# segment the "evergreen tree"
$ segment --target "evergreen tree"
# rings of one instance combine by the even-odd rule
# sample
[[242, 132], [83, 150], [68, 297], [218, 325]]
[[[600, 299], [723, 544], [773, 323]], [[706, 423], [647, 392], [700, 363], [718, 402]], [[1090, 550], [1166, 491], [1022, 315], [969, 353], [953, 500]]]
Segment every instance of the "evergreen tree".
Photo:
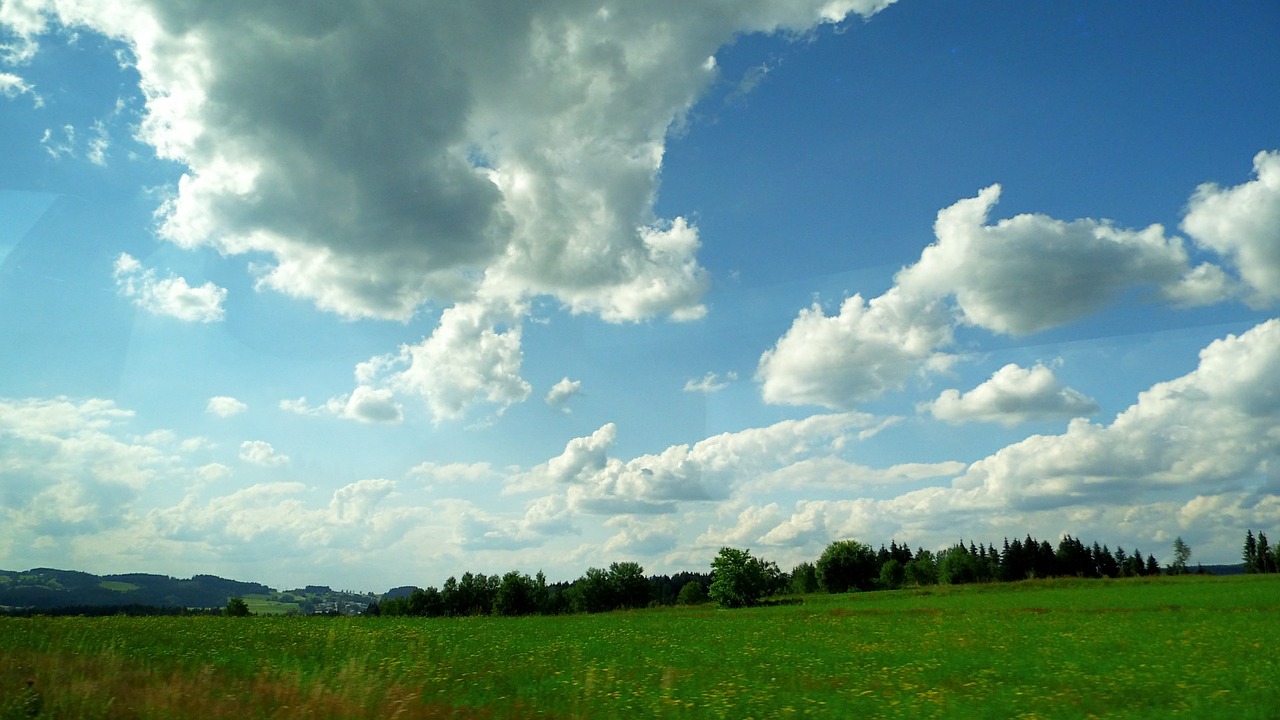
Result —
[[1258, 559], [1258, 548], [1257, 543], [1251, 529], [1248, 529], [1246, 535], [1242, 556], [1245, 572], [1250, 574], [1259, 572], [1260, 570]]
[[1272, 556], [1271, 549], [1265, 533], [1259, 532], [1257, 538], [1256, 557], [1256, 561], [1258, 568], [1258, 572], [1267, 573], [1277, 572], [1277, 567]]
[[1132, 576], [1129, 564], [1129, 559], [1127, 553], [1122, 547], [1118, 546], [1114, 554], [1114, 558], [1116, 562], [1118, 572], [1120, 577], [1128, 577]]
[[1153, 554], [1147, 556], [1147, 558], [1144, 575], [1153, 576], [1157, 576], [1161, 574], [1159, 563]]

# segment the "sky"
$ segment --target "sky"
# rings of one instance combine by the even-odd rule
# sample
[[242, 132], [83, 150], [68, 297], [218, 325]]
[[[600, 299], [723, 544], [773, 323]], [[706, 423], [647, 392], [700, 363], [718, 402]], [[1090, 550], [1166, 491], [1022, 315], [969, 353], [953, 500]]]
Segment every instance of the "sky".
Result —
[[788, 569], [839, 538], [931, 549], [1031, 535], [1056, 542], [1064, 533], [1168, 560], [1179, 535], [1203, 564], [1237, 562], [1245, 530], [1280, 531], [1280, 7], [1271, 1], [1169, 3], [874, 0], [339, 2], [116, 0], [0, 0], [0, 567], [220, 575], [284, 588], [316, 583], [355, 591], [441, 584], [451, 574], [519, 570], [565, 581], [615, 561], [639, 561], [648, 572], [706, 571], [720, 546], [743, 547]]

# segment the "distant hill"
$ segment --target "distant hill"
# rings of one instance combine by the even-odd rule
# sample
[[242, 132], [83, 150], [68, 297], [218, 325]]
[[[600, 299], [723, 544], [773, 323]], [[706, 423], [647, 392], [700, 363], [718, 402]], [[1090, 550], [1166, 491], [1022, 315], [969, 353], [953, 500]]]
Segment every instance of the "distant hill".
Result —
[[23, 571], [0, 571], [0, 607], [42, 609], [72, 606], [120, 606], [133, 605], [196, 608], [222, 608], [231, 597], [274, 593], [272, 589], [262, 584], [234, 581], [210, 575], [197, 575], [189, 579], [178, 579], [161, 575], [134, 573], [130, 574], [99, 576], [84, 572], [42, 568]]
[[[1245, 567], [1243, 563], [1237, 564], [1220, 564], [1197, 566], [1203, 568], [1205, 572], [1215, 575], [1230, 575], [1245, 574]], [[1192, 568], [1192, 572], [1195, 572], [1195, 568]]]
[[60, 608], [160, 607], [198, 609], [223, 608], [231, 597], [245, 598], [256, 613], [357, 613], [375, 599], [376, 595], [334, 591], [324, 586], [311, 586], [282, 593], [260, 583], [235, 581], [212, 575], [196, 575], [186, 580], [162, 575], [136, 573], [100, 576], [84, 572], [35, 567], [25, 571], [0, 571], [0, 612], [19, 610], [54, 610]]

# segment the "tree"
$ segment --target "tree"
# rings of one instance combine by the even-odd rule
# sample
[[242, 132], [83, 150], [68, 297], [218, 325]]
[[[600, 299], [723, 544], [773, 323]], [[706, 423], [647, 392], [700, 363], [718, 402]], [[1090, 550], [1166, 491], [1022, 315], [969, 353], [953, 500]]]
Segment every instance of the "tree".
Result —
[[1277, 567], [1274, 561], [1268, 539], [1264, 532], [1259, 532], [1257, 538], [1257, 559], [1258, 571], [1262, 573], [1272, 573], [1277, 572]]
[[855, 540], [843, 540], [833, 542], [825, 549], [816, 564], [816, 573], [819, 584], [827, 593], [843, 593], [852, 589], [863, 590], [873, 590], [879, 575], [879, 566], [876, 561], [876, 553], [868, 546]]
[[972, 553], [962, 544], [958, 544], [940, 554], [938, 565], [938, 583], [943, 584], [966, 584], [975, 582], [979, 579], [977, 563]]
[[1156, 576], [1160, 574], [1161, 572], [1158, 562], [1153, 554], [1147, 556], [1147, 557], [1144, 575]]
[[573, 593], [570, 598], [574, 611], [594, 613], [612, 610], [617, 607], [617, 603], [613, 585], [606, 570], [592, 567], [587, 570], [573, 585]]
[[513, 616], [532, 614], [538, 610], [537, 590], [534, 580], [528, 576], [517, 571], [512, 571], [503, 575], [493, 601], [492, 611], [494, 615]]
[[905, 569], [902, 563], [896, 558], [890, 557], [881, 567], [879, 579], [880, 586], [885, 589], [893, 590], [901, 587], [905, 580]]
[[1242, 556], [1246, 573], [1256, 573], [1260, 571], [1259, 567], [1258, 548], [1257, 543], [1251, 529], [1248, 529], [1246, 535]]
[[712, 562], [712, 581], [708, 595], [722, 607], [729, 608], [736, 608], [756, 605], [768, 589], [769, 580], [764, 562], [757, 558], [751, 556], [750, 551], [723, 547]]
[[1174, 557], [1173, 561], [1169, 567], [1169, 574], [1174, 575], [1180, 575], [1188, 573], [1187, 563], [1192, 554], [1191, 549], [1179, 535], [1173, 543]]
[[681, 605], [699, 605], [707, 602], [708, 598], [707, 590], [700, 581], [690, 580], [681, 588], [676, 602]]
[[645, 577], [643, 568], [640, 564], [633, 562], [614, 562], [610, 566], [608, 575], [616, 608], [639, 608], [648, 606], [650, 598], [649, 585], [648, 581]]
[[914, 558], [905, 565], [904, 572], [906, 581], [921, 586], [938, 584], [938, 571], [937, 562], [933, 552], [920, 548]]
[[795, 594], [808, 594], [816, 592], [819, 588], [815, 566], [808, 562], [801, 562], [792, 569], [789, 591]]
[[251, 614], [246, 601], [238, 597], [233, 597], [228, 600], [224, 611], [225, 615], [231, 617], [246, 617]]

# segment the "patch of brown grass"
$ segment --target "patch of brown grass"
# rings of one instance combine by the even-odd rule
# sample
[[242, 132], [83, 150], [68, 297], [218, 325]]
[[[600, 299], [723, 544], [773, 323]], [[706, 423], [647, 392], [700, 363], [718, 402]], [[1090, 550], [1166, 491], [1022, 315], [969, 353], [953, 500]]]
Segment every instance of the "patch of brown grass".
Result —
[[41, 696], [40, 718], [122, 720], [141, 720], [191, 718], [206, 720], [261, 718], [275, 720], [344, 720], [354, 718], [392, 718], [410, 720], [513, 718], [532, 716], [516, 708], [504, 708], [498, 716], [492, 709], [455, 707], [423, 701], [413, 689], [344, 671], [337, 673], [337, 681], [328, 685], [292, 674], [263, 669], [251, 677], [235, 677], [207, 666], [194, 672], [161, 671], [103, 655], [51, 654], [28, 653], [0, 658], [0, 718], [26, 717], [17, 713], [29, 686]]

